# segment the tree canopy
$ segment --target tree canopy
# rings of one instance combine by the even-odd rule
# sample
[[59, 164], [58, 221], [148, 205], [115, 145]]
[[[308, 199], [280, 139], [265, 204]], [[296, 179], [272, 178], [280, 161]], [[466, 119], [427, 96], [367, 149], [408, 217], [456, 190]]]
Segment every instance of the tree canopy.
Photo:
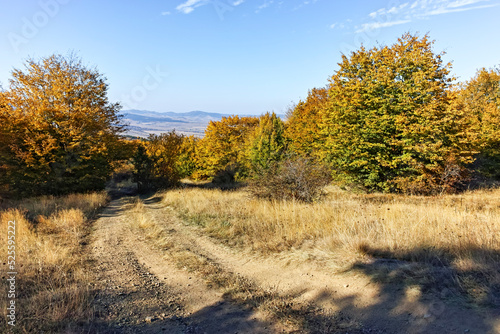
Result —
[[102, 189], [111, 171], [111, 164], [118, 156], [118, 149], [122, 127], [118, 114], [121, 105], [108, 102], [107, 93], [108, 87], [103, 76], [97, 70], [85, 67], [80, 60], [72, 56], [53, 55], [38, 61], [30, 59], [26, 62], [24, 70], [17, 69], [13, 70], [9, 88], [0, 94], [0, 138], [3, 149], [1, 154], [3, 174], [1, 181], [6, 191], [20, 195], [61, 194], [69, 192]]
[[305, 101], [300, 101], [294, 108], [290, 110], [287, 118], [285, 135], [288, 142], [289, 150], [294, 153], [303, 156], [308, 157], [312, 156], [316, 157], [324, 144], [324, 137], [321, 133], [321, 123], [326, 102], [328, 101], [328, 88], [313, 88], [309, 93]]
[[433, 192], [443, 187], [452, 186], [455, 181], [450, 178], [443, 178], [446, 170], [452, 169], [460, 174], [463, 165], [471, 161], [471, 152], [467, 142], [464, 115], [450, 108], [450, 96], [448, 91], [453, 79], [449, 74], [451, 65], [443, 63], [442, 54], [434, 54], [429, 36], [420, 37], [406, 34], [391, 46], [375, 47], [368, 50], [363, 47], [348, 56], [343, 55], [339, 70], [332, 76], [329, 97], [323, 120], [322, 131], [326, 138], [324, 157], [329, 161], [337, 174], [370, 190], [385, 191]]

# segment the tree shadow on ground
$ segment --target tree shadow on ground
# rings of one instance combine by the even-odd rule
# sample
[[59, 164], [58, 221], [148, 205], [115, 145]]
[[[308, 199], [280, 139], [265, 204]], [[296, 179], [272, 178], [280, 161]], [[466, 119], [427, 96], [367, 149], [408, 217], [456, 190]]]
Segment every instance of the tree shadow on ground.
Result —
[[[388, 250], [365, 247], [364, 252], [373, 260], [364, 262], [357, 262], [348, 270], [368, 277], [373, 284], [380, 287], [379, 293], [372, 305], [361, 309], [356, 304], [355, 295], [333, 301], [344, 313], [361, 315], [359, 320], [368, 326], [372, 324], [382, 325], [385, 333], [498, 333], [500, 323], [500, 252], [481, 249], [467, 249], [466, 252], [471, 258], [482, 259], [486, 265], [468, 266], [459, 266], [453, 257], [446, 250], [419, 248], [406, 252], [392, 252]], [[330, 298], [329, 292], [325, 291], [318, 299]]]
[[[140, 314], [136, 314], [132, 320], [126, 323], [109, 320], [104, 320], [106, 315], [102, 315], [95, 321], [84, 326], [86, 331], [94, 333], [156, 333], [183, 334], [188, 333], [192, 334], [205, 333], [209, 334], [214, 333], [228, 334], [239, 333], [244, 334], [263, 333], [272, 333], [272, 324], [256, 319], [252, 310], [232, 303], [229, 301], [221, 300], [198, 311], [192, 314], [186, 315], [181, 315], [186, 312], [171, 309], [158, 310], [156, 306], [148, 309], [141, 309]], [[129, 304], [141, 303], [141, 300], [128, 300]], [[159, 312], [163, 312], [163, 316], [158, 316]]]
[[[154, 308], [142, 312], [139, 321], [135, 320], [131, 323], [125, 324], [113, 321], [106, 321], [101, 318], [82, 327], [85, 331], [95, 333], [158, 333], [181, 334], [198, 334], [202, 333], [211, 334], [250, 334], [291, 333], [345, 333], [356, 334], [369, 333], [352, 324], [352, 320], [340, 313], [334, 314], [325, 314], [313, 309], [308, 310], [287, 308], [284, 315], [303, 323], [302, 329], [290, 331], [284, 329], [283, 325], [276, 325], [269, 321], [261, 320], [256, 317], [255, 311], [249, 307], [227, 299], [221, 300], [194, 313], [185, 316], [173, 315], [162, 317], [153, 316], [147, 320], [146, 314], [157, 314], [158, 310]], [[381, 331], [370, 331], [370, 333], [385, 333]]]
[[233, 191], [246, 187], [247, 185], [246, 183], [242, 182], [232, 181], [234, 182], [222, 182], [224, 183], [218, 182], [181, 182], [181, 188], [185, 188], [214, 189], [216, 189], [224, 191]]

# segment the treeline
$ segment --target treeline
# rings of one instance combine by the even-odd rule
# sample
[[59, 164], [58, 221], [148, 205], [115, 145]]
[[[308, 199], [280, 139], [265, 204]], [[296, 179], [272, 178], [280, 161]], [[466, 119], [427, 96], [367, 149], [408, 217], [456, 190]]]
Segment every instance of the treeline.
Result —
[[[325, 88], [313, 88], [305, 101], [301, 101], [290, 110], [285, 121], [270, 113], [257, 117], [228, 117], [208, 125], [203, 139], [187, 137], [180, 141], [179, 161], [180, 177], [189, 176], [196, 179], [211, 179], [227, 181], [269, 178], [280, 172], [280, 165], [296, 160], [308, 161], [303, 167], [310, 170], [319, 165], [326, 165], [336, 181], [370, 191], [422, 194], [430, 194], [459, 191], [470, 184], [471, 179], [487, 181], [500, 180], [500, 71], [481, 69], [469, 82], [454, 84], [455, 78], [450, 75], [451, 65], [443, 63], [442, 54], [434, 54], [429, 36], [422, 37], [406, 34], [392, 45], [358, 50], [342, 57], [340, 66]], [[150, 145], [157, 147], [157, 142], [168, 138], [153, 137]]]
[[124, 126], [117, 115], [120, 105], [108, 102], [105, 78], [95, 70], [85, 68], [78, 59], [54, 56], [37, 61], [28, 60], [25, 71], [14, 70], [9, 89], [0, 92], [0, 193], [21, 196], [78, 192], [103, 188], [118, 163], [129, 160], [134, 164], [134, 178], [140, 190], [144, 191], [175, 186], [183, 178], [203, 179], [221, 183], [246, 180], [262, 188], [255, 193], [273, 198], [273, 191], [261, 191], [266, 188], [295, 197], [300, 193], [316, 195], [307, 185], [321, 185], [333, 178], [336, 182], [370, 191], [418, 194], [430, 194], [459, 191], [470, 185], [472, 178], [477, 182], [500, 181], [500, 69], [482, 69], [470, 80], [460, 84], [450, 75], [451, 65], [443, 62], [443, 54], [434, 54], [430, 37], [405, 34], [392, 45], [360, 49], [342, 57], [339, 67], [325, 87], [312, 89], [306, 99], [290, 109], [284, 121], [271, 112], [256, 118], [233, 116], [209, 124], [202, 139], [171, 133], [150, 136], [148, 140], [125, 140], [121, 135]]

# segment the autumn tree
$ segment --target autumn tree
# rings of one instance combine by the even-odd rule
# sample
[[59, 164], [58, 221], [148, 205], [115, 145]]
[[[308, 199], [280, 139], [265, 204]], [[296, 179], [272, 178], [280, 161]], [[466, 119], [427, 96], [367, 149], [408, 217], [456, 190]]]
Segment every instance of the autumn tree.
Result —
[[470, 80], [462, 85], [458, 91], [455, 107], [466, 115], [470, 123], [469, 139], [478, 153], [478, 160], [476, 164], [480, 173], [487, 177], [496, 179], [500, 179], [500, 69], [492, 69], [488, 70], [483, 68]]
[[464, 177], [464, 166], [472, 161], [470, 148], [467, 143], [465, 115], [450, 107], [449, 88], [453, 78], [449, 76], [451, 64], [443, 64], [442, 54], [435, 54], [428, 36], [421, 37], [405, 34], [395, 44], [367, 49], [363, 47], [347, 56], [343, 54], [339, 69], [330, 80], [331, 85], [322, 127], [323, 134], [327, 137], [323, 154], [337, 174], [348, 181], [356, 183], [371, 191], [401, 191], [419, 193], [453, 190]]
[[119, 156], [113, 149], [117, 144], [122, 127], [117, 113], [120, 108], [119, 104], [109, 102], [107, 96], [108, 87], [103, 76], [97, 70], [85, 67], [80, 60], [72, 56], [54, 55], [37, 61], [30, 58], [26, 63], [24, 70], [13, 70], [9, 88], [0, 95], [0, 117], [2, 121], [2, 141], [4, 145], [1, 164], [5, 173], [1, 180], [7, 184], [8, 191], [20, 195], [55, 194], [102, 189], [111, 171], [111, 162]]
[[260, 174], [269, 168], [273, 163], [281, 160], [285, 154], [286, 148], [284, 133], [284, 124], [282, 120], [274, 113], [267, 113], [259, 117], [259, 123], [252, 132], [248, 135], [246, 148], [244, 153], [249, 171]]
[[328, 100], [328, 88], [313, 88], [309, 93], [305, 101], [301, 101], [292, 109], [289, 112], [286, 123], [287, 124], [285, 133], [288, 143], [289, 150], [294, 153], [306, 157], [317, 157], [318, 153], [322, 148], [324, 144], [324, 136], [321, 134], [320, 127], [326, 103]]
[[198, 166], [196, 162], [196, 149], [200, 140], [197, 136], [192, 135], [190, 136], [183, 136], [181, 145], [180, 152], [177, 163], [179, 173], [182, 178], [189, 177], [197, 170]]
[[243, 148], [248, 134], [258, 125], [259, 121], [258, 117], [241, 117], [236, 115], [228, 117], [223, 117], [221, 121], [211, 121], [205, 131], [205, 136], [199, 143], [197, 151], [197, 161], [199, 168], [196, 174], [198, 178], [212, 178], [219, 172], [227, 169], [228, 173], [236, 174], [242, 159]]
[[138, 190], [141, 192], [160, 189], [164, 189], [175, 186], [180, 182], [181, 174], [178, 163], [182, 148], [183, 136], [178, 134], [174, 131], [171, 132], [158, 135], [153, 134], [149, 136], [148, 140], [141, 143], [133, 159], [133, 164], [135, 169], [134, 176], [134, 180], [138, 185]]

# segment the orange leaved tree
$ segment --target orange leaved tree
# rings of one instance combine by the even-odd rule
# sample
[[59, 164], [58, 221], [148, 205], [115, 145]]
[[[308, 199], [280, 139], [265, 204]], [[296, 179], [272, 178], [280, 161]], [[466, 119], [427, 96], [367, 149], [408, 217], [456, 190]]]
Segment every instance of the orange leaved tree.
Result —
[[300, 101], [289, 113], [287, 118], [285, 135], [288, 142], [288, 147], [291, 152], [306, 157], [317, 157], [324, 144], [324, 138], [320, 131], [320, 127], [325, 107], [328, 100], [328, 88], [313, 88], [309, 93], [306, 101]]
[[482, 175], [492, 179], [500, 180], [500, 69], [492, 69], [488, 70], [484, 68], [479, 70], [473, 78], [461, 86], [457, 93], [457, 100], [455, 104], [456, 108], [465, 114], [471, 124], [469, 141], [473, 144], [475, 149], [478, 153], [475, 166]]
[[14, 69], [8, 90], [0, 92], [0, 135], [3, 147], [0, 157], [3, 174], [0, 179], [6, 191], [22, 196], [45, 194], [59, 194], [100, 189], [104, 188], [105, 182], [111, 172], [111, 164], [119, 155], [112, 149], [118, 147], [122, 127], [117, 113], [120, 108], [119, 104], [109, 102], [107, 96], [108, 87], [103, 76], [97, 70], [85, 67], [80, 60], [72, 56], [53, 55], [38, 61], [31, 59], [26, 62], [24, 70]]

